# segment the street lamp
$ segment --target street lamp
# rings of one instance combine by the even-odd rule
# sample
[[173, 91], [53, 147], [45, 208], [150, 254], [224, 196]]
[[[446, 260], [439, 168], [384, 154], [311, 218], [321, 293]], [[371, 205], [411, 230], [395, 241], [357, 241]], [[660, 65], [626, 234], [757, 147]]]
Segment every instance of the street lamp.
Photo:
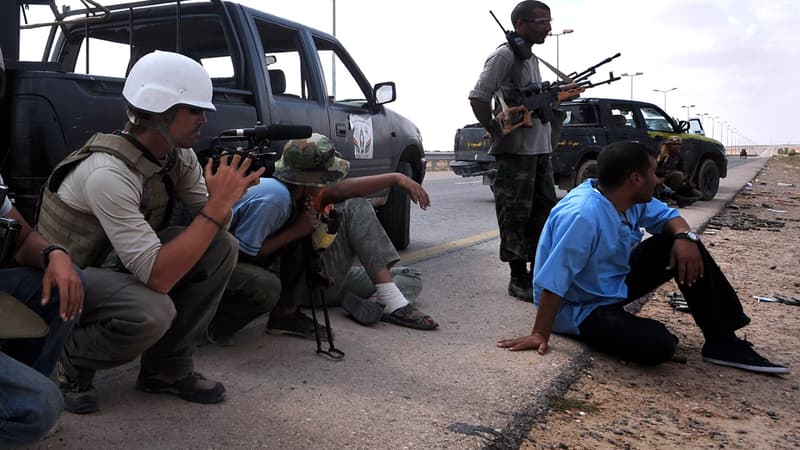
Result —
[[677, 89], [677, 87], [673, 87], [673, 88], [665, 90], [655, 89], [653, 89], [653, 91], [663, 93], [664, 99], [664, 103], [663, 101], [664, 107], [664, 112], [667, 112], [667, 101], [666, 103], [667, 93], [668, 93]]
[[684, 105], [680, 107], [685, 108], [686, 108], [687, 112], [687, 122], [690, 118], [690, 109], [696, 106], [693, 104], [691, 105]]
[[715, 120], [719, 118], [719, 116], [710, 116], [710, 117], [712, 121], [712, 139], [714, 138], [715, 132]]
[[632, 101], [633, 99], [633, 77], [643, 75], [643, 72], [637, 72], [632, 74], [626, 73], [622, 73], [621, 76], [624, 77], [630, 77], [630, 97]]
[[575, 31], [572, 29], [563, 29], [562, 32], [556, 33], [551, 32], [547, 35], [551, 36], [555, 36], [556, 38], [557, 54], [557, 61], [556, 68], [560, 70], [560, 63], [559, 36], [572, 33]]
[[[332, 66], [331, 75], [332, 91], [331, 93], [334, 99], [336, 98], [336, 52], [332, 52], [331, 59]], [[332, 33], [335, 38], [336, 35], [336, 0], [332, 0]]]

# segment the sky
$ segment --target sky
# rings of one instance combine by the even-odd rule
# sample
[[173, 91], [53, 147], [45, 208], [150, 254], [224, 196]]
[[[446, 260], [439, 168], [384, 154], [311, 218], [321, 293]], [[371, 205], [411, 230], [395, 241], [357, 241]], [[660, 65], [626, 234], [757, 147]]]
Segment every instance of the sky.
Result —
[[[640, 75], [588, 90], [583, 97], [632, 98], [654, 103], [678, 119], [701, 116], [708, 136], [730, 144], [800, 144], [800, 128], [794, 122], [796, 108], [790, 104], [800, 100], [800, 13], [795, 0], [565, 0], [546, 2], [551, 8], [553, 34], [572, 28], [573, 33], [548, 38], [544, 44], [533, 46], [534, 53], [567, 73], [578, 72], [618, 52], [622, 55], [599, 69], [592, 81], [605, 81], [609, 71]], [[458, 128], [475, 121], [467, 96], [475, 83], [487, 56], [505, 39], [503, 33], [488, 12], [492, 9], [506, 28], [511, 28], [509, 15], [518, 0], [463, 0], [458, 2], [410, 0], [391, 2], [380, 0], [239, 0], [239, 3], [331, 33], [333, 29], [333, 4], [336, 8], [336, 35], [372, 84], [393, 80], [397, 85], [397, 100], [387, 106], [413, 121], [421, 130], [426, 151], [452, 151], [455, 132]], [[554, 81], [557, 77], [542, 65], [543, 79]], [[666, 94], [654, 91], [678, 88]], [[67, 0], [58, 3], [77, 3]]]

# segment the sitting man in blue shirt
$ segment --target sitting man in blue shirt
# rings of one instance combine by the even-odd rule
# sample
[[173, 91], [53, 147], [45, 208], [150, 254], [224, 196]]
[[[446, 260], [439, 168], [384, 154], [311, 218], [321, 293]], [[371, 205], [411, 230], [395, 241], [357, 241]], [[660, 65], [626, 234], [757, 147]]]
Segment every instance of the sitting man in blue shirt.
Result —
[[[749, 323], [737, 295], [709, 253], [676, 210], [653, 198], [653, 190], [657, 181], [655, 160], [646, 147], [638, 142], [621, 142], [607, 146], [597, 159], [598, 179], [588, 180], [573, 190], [557, 204], [548, 217], [537, 251], [533, 285], [537, 314], [531, 335], [515, 339], [499, 340], [497, 346], [511, 350], [535, 349], [542, 355], [546, 353], [551, 332], [574, 335], [596, 349], [623, 359], [647, 365], [656, 365], [671, 359], [679, 340], [660, 322], [628, 313], [622, 307], [646, 294], [671, 278], [676, 280], [705, 339], [701, 354], [706, 362], [763, 373], [787, 374], [788, 368], [770, 362], [754, 351], [750, 343], [737, 337], [734, 332]], [[642, 241], [641, 226], [654, 236]]]
[[[392, 173], [345, 179], [350, 163], [338, 157], [330, 140], [323, 135], [313, 134], [310, 138], [289, 141], [275, 167], [274, 178], [263, 178], [234, 205], [230, 229], [239, 241], [240, 257], [208, 333], [209, 341], [224, 345], [231, 341], [232, 335], [256, 317], [269, 311], [266, 333], [294, 335], [307, 338], [315, 337], [315, 327], [325, 330], [296, 307], [308, 304], [307, 267], [303, 245], [305, 238], [311, 236], [316, 248], [326, 248], [321, 254], [320, 263], [324, 277], [331, 285], [325, 287], [324, 294], [329, 305], [340, 305], [358, 324], [367, 325], [382, 321], [420, 330], [434, 330], [439, 324], [411, 303], [422, 289], [421, 275], [416, 269], [396, 267], [399, 256], [379, 222], [369, 201], [362, 197], [395, 185], [405, 190], [411, 199], [425, 210], [430, 204], [428, 194], [419, 184], [402, 174]], [[335, 210], [338, 218], [338, 234], [329, 234], [318, 225], [331, 216], [330, 210]], [[279, 267], [279, 276], [270, 270]], [[352, 264], [355, 257], [360, 264]]]

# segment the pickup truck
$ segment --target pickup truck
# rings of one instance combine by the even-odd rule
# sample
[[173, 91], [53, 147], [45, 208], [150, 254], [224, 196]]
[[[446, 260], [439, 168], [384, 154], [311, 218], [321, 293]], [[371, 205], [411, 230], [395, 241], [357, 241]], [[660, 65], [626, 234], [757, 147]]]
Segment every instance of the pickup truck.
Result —
[[[371, 84], [339, 41], [329, 34], [239, 4], [218, 0], [199, 2], [148, 0], [80, 9], [58, 9], [55, 0], [11, 0], [0, 2], [0, 47], [5, 55], [5, 89], [0, 95], [0, 169], [18, 209], [30, 220], [35, 214], [41, 185], [56, 164], [69, 153], [77, 149], [96, 131], [109, 132], [123, 127], [125, 106], [121, 93], [127, 71], [139, 57], [155, 50], [177, 51], [202, 63], [213, 79], [215, 112], [210, 113], [195, 151], [209, 154], [214, 137], [224, 130], [252, 127], [257, 124], [283, 124], [310, 125], [313, 131], [329, 136], [342, 156], [351, 162], [349, 177], [399, 171], [422, 183], [426, 166], [420, 132], [412, 122], [383, 106], [397, 98], [394, 82]], [[372, 199], [382, 223], [397, 249], [405, 248], [409, 242], [410, 203], [407, 194], [393, 187]], [[28, 32], [20, 23], [21, 9], [28, 6], [49, 7], [53, 17], [41, 62], [19, 61], [20, 34]], [[284, 142], [273, 142], [269, 150], [279, 154]]]
[[[562, 103], [560, 107], [566, 114], [558, 144], [552, 156], [552, 160], [555, 182], [562, 189], [569, 190], [587, 178], [596, 177], [596, 158], [602, 148], [610, 143], [628, 140], [636, 140], [646, 144], [656, 155], [665, 137], [677, 135], [683, 138], [682, 155], [687, 173], [701, 191], [705, 200], [710, 200], [717, 194], [720, 178], [727, 176], [727, 161], [722, 143], [701, 135], [689, 133], [689, 123], [675, 121], [655, 105], [639, 101], [596, 98], [580, 98], [572, 101]], [[484, 129], [477, 123], [460, 129], [456, 132], [454, 148], [454, 159], [449, 166], [456, 174], [464, 176], [484, 176], [484, 184], [491, 184], [494, 174], [494, 158], [487, 153], [491, 143]]]

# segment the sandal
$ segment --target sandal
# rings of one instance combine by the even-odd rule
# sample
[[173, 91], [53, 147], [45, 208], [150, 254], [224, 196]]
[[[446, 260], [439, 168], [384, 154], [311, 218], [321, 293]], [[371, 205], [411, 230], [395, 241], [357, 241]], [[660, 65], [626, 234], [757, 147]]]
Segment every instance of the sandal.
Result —
[[438, 323], [432, 319], [429, 315], [424, 314], [412, 305], [410, 304], [400, 308], [389, 314], [384, 313], [380, 320], [382, 321], [414, 329], [423, 330], [432, 330], [438, 327]]

